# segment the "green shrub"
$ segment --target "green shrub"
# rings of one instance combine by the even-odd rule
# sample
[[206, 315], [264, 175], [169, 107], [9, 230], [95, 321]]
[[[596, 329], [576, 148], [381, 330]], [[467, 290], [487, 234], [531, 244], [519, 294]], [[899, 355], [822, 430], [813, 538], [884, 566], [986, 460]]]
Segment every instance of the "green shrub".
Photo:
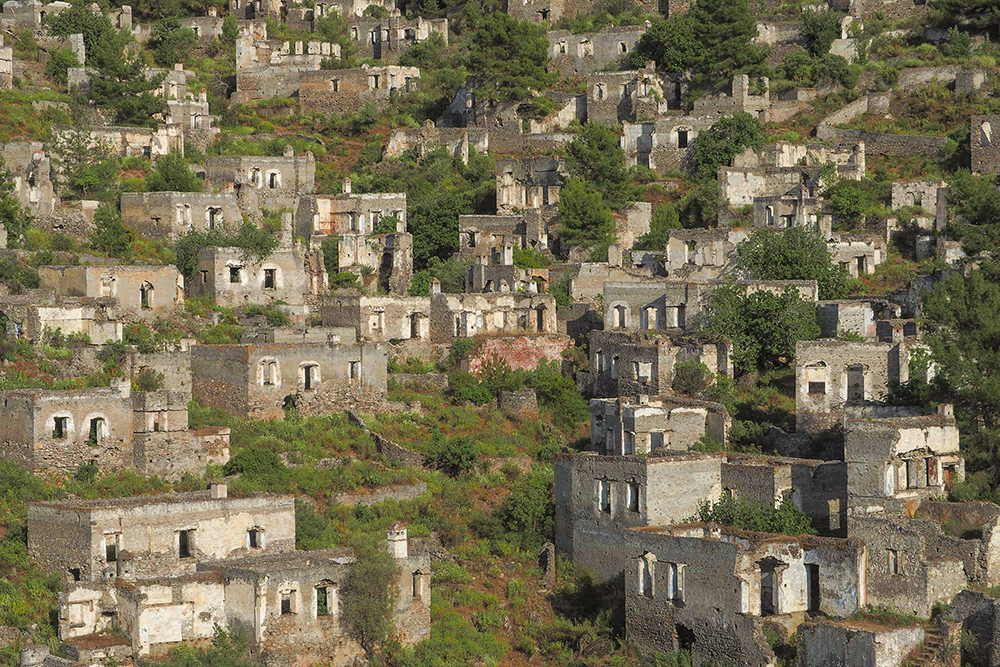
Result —
[[714, 376], [708, 367], [704, 364], [694, 360], [676, 363], [674, 367], [674, 377], [671, 387], [678, 392], [690, 396], [697, 396], [711, 384]]

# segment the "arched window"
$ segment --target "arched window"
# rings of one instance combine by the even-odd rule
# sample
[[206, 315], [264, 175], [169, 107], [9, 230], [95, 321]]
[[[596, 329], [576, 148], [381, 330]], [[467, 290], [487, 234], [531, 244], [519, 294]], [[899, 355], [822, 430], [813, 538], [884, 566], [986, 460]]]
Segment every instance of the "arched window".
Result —
[[278, 386], [280, 383], [280, 376], [278, 362], [274, 359], [263, 359], [259, 362], [258, 381], [261, 386]]
[[308, 391], [315, 390], [320, 382], [320, 368], [318, 364], [312, 363], [305, 363], [300, 368], [300, 372], [301, 382], [304, 390]]

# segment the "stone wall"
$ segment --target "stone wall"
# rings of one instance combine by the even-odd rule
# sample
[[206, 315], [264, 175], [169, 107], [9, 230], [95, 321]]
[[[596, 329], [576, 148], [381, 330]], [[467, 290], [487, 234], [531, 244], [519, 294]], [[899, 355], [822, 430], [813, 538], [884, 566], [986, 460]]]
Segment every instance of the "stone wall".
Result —
[[427, 485], [424, 481], [416, 484], [391, 486], [339, 494], [332, 500], [337, 504], [352, 507], [358, 504], [373, 505], [391, 499], [398, 501], [412, 500], [419, 497], [427, 492]]
[[573, 342], [569, 337], [556, 334], [509, 337], [487, 337], [482, 339], [477, 347], [462, 359], [462, 368], [475, 375], [480, 375], [484, 365], [494, 359], [500, 359], [507, 362], [511, 369], [535, 370], [541, 361], [554, 361], [561, 364], [565, 352], [573, 347]]
[[243, 221], [234, 192], [212, 193], [156, 192], [152, 193], [122, 193], [121, 204], [122, 221], [128, 227], [144, 238], [172, 241], [190, 230], [207, 231], [226, 224], [235, 226]]

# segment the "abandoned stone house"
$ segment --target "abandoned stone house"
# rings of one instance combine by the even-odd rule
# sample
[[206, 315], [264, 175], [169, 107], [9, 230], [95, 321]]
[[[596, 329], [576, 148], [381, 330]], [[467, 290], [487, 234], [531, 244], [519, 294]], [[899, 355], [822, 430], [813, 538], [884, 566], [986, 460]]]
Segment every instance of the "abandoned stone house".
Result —
[[625, 153], [627, 167], [638, 165], [663, 173], [688, 165], [693, 157], [693, 146], [698, 134], [710, 128], [719, 118], [714, 116], [703, 116], [685, 115], [683, 116], [663, 116], [632, 122], [628, 120], [622, 122], [622, 133], [621, 146]]
[[197, 256], [197, 275], [189, 288], [192, 295], [207, 296], [220, 305], [231, 307], [247, 304], [269, 305], [279, 303], [290, 306], [294, 314], [304, 316], [308, 310], [308, 299], [326, 292], [328, 280], [322, 250], [308, 250], [303, 243], [292, 239], [292, 213], [284, 213], [278, 247], [264, 258], [248, 257], [244, 249], [233, 247], [221, 247], [209, 246], [202, 249]]
[[312, 112], [345, 114], [354, 112], [370, 102], [381, 108], [387, 106], [394, 96], [416, 90], [420, 76], [419, 68], [394, 65], [375, 66], [364, 64], [359, 68], [302, 72], [299, 90], [299, 108], [302, 113]]
[[63, 334], [86, 334], [94, 345], [121, 340], [124, 322], [116, 299], [109, 297], [99, 298], [58, 296], [42, 290], [32, 290], [22, 294], [0, 297], [0, 324], [10, 337], [23, 338], [33, 343], [40, 342], [46, 329], [61, 330]]
[[[837, 338], [845, 335], [854, 334], [868, 340], [881, 340], [885, 342], [898, 342], [904, 337], [915, 337], [918, 332], [916, 323], [912, 320], [891, 320], [898, 317], [899, 307], [883, 299], [875, 298], [856, 298], [847, 300], [837, 300], [817, 301], [816, 306], [817, 318], [822, 338]], [[889, 322], [898, 322], [898, 327]]]
[[608, 26], [596, 32], [579, 34], [575, 34], [567, 30], [551, 30], [546, 33], [550, 48], [550, 61], [548, 67], [550, 71], [557, 71], [566, 76], [596, 73], [612, 64], [620, 64], [626, 56], [632, 52], [647, 28], [643, 26]]
[[706, 281], [715, 280], [733, 272], [736, 246], [747, 238], [748, 231], [740, 228], [710, 229], [671, 230], [663, 258], [664, 268], [668, 277], [675, 280], [694, 281]]
[[753, 201], [753, 227], [779, 231], [793, 227], [804, 227], [819, 234], [825, 238], [831, 238], [833, 225], [833, 215], [831, 205], [825, 197], [811, 195], [809, 188], [803, 185], [798, 185], [783, 194], [771, 196], [755, 197]]
[[468, 267], [466, 278], [466, 293], [513, 292], [548, 292], [549, 274], [548, 269], [520, 268], [513, 263], [513, 245], [504, 245], [495, 249], [490, 256], [477, 255], [472, 265]]
[[547, 227], [539, 217], [519, 215], [460, 215], [458, 219], [459, 237], [458, 257], [463, 260], [481, 256], [492, 257], [497, 247], [511, 243], [519, 249], [532, 249], [542, 252], [548, 250], [549, 241]]
[[711, 285], [703, 283], [660, 280], [643, 282], [605, 282], [603, 294], [605, 330], [646, 331], [656, 331], [687, 328], [702, 311], [710, 296]]
[[828, 245], [835, 262], [844, 267], [852, 278], [859, 278], [874, 273], [877, 266], [886, 260], [887, 254], [887, 244], [885, 238], [878, 234], [835, 232], [831, 235]]
[[214, 118], [210, 112], [206, 89], [202, 88], [198, 91], [188, 90], [188, 81], [195, 79], [195, 73], [184, 69], [182, 63], [177, 63], [172, 69], [166, 70], [151, 68], [147, 71], [147, 75], [165, 74], [165, 77], [158, 92], [166, 100], [167, 110], [164, 120], [167, 124], [183, 128], [185, 139], [200, 150], [205, 150], [209, 144], [213, 142], [220, 130], [213, 126]]
[[348, 234], [366, 235], [391, 233], [398, 231], [397, 223], [402, 223], [404, 232], [407, 219], [406, 193], [353, 193], [350, 179], [345, 179], [342, 193], [337, 195], [314, 195], [301, 197], [296, 212], [296, 234], [307, 238], [311, 236], [340, 236]]
[[555, 298], [551, 295], [529, 292], [520, 293], [500, 292], [469, 294], [448, 294], [440, 292], [440, 286], [432, 282], [430, 308], [430, 336], [433, 343], [449, 343], [458, 338], [468, 338], [482, 334], [545, 333], [557, 333]]
[[397, 221], [395, 233], [369, 234], [352, 233], [341, 236], [338, 244], [339, 270], [356, 274], [366, 288], [374, 286], [391, 294], [402, 296], [408, 293], [413, 274], [413, 235], [405, 231], [405, 222]]
[[189, 231], [209, 231], [220, 227], [238, 225], [244, 219], [233, 191], [225, 191], [218, 193], [164, 192], [136, 193], [121, 193], [121, 208], [122, 222], [144, 238], [167, 241], [173, 241]]
[[595, 397], [637, 396], [642, 395], [657, 396], [669, 392], [674, 378], [674, 367], [677, 362], [697, 361], [705, 364], [711, 372], [732, 377], [729, 341], [710, 342], [672, 334], [664, 331], [605, 331], [595, 330], [590, 333], [590, 368], [588, 379], [589, 395]]
[[736, 659], [740, 665], [773, 665], [776, 658], [765, 637], [764, 622], [794, 626], [808, 613], [818, 612], [842, 618], [866, 606], [865, 583], [867, 550], [863, 542], [852, 539], [755, 533], [713, 524], [696, 523], [683, 525], [643, 527], [626, 530], [603, 543], [609, 556], [619, 548], [618, 561], [624, 560], [626, 638], [643, 653], [690, 650], [693, 664], [724, 664]]
[[[29, 551], [44, 573], [62, 573], [67, 589], [60, 595], [59, 636], [70, 644], [80, 644], [97, 633], [118, 633], [133, 657], [161, 657], [179, 643], [210, 639], [218, 627], [231, 632], [246, 632], [254, 655], [273, 665], [349, 664], [362, 650], [347, 637], [340, 610], [340, 588], [355, 556], [350, 549], [296, 552], [293, 497], [262, 494], [230, 499], [225, 484], [213, 484], [209, 491], [116, 499], [30, 504], [28, 511]], [[410, 551], [405, 527], [397, 523], [387, 533], [387, 546], [400, 568], [398, 600], [393, 615], [395, 630], [404, 643], [412, 643], [429, 635], [430, 563], [428, 556]]]
[[51, 161], [41, 142], [10, 142], [0, 146], [0, 154], [3, 158], [5, 168], [10, 171], [14, 182], [14, 195], [22, 207], [36, 217], [54, 212], [56, 201]]
[[992, 135], [992, 126], [996, 125], [1000, 130], [1000, 116], [996, 115], [972, 116], [970, 120], [971, 124], [970, 144], [971, 154], [971, 171], [976, 174], [995, 174], [1000, 172], [1000, 145]]
[[727, 410], [721, 404], [669, 395], [654, 396], [641, 395], [636, 399], [626, 396], [590, 400], [590, 444], [602, 455], [656, 455], [663, 450], [687, 451], [704, 437], [721, 444], [726, 442], [727, 431], [731, 420]]
[[653, 63], [648, 63], [643, 69], [615, 72], [597, 72], [587, 76], [586, 120], [604, 125], [613, 126], [622, 121], [632, 122], [653, 121], [669, 108], [668, 96], [656, 71]]
[[414, 45], [425, 41], [433, 35], [439, 35], [447, 47], [449, 23], [447, 18], [439, 19], [425, 19], [421, 17], [410, 19], [403, 17], [398, 9], [393, 9], [385, 19], [369, 18], [361, 18], [350, 22], [348, 29], [351, 39], [358, 48], [357, 57], [372, 58], [388, 64], [394, 63]]
[[527, 209], [549, 209], [554, 216], [554, 209], [558, 203], [560, 186], [568, 175], [564, 160], [555, 158], [529, 158], [521, 160], [507, 159], [497, 160], [496, 169], [497, 193], [497, 216], [506, 216], [522, 214]]
[[[45, 574], [60, 574], [66, 582], [100, 583], [115, 579], [132, 580], [195, 574], [199, 561], [218, 560], [264, 552], [287, 552], [295, 549], [294, 501], [292, 497], [261, 494], [240, 498], [228, 497], [225, 484], [213, 484], [209, 491], [91, 500], [74, 500], [29, 504], [27, 513], [29, 553]], [[73, 612], [73, 592], [68, 592], [63, 604], [67, 619], [85, 618], [90, 613], [97, 617], [97, 610], [87, 605]], [[71, 622], [63, 630], [69, 636], [85, 634]]]
[[53, 16], [70, 7], [71, 3], [58, 1], [45, 4], [36, 0], [7, 0], [3, 5], [2, 23], [4, 27], [10, 27], [16, 29], [28, 28], [34, 30], [38, 30], [47, 16]]
[[114, 266], [43, 266], [38, 268], [42, 289], [53, 290], [57, 295], [70, 297], [109, 298], [117, 299], [119, 308], [130, 311], [141, 318], [150, 320], [157, 316], [171, 312], [184, 304], [184, 279], [174, 266], [140, 265], [136, 266], [118, 265]]
[[778, 142], [764, 147], [759, 151], [748, 149], [733, 159], [731, 166], [719, 167], [719, 183], [723, 193], [723, 198], [732, 209], [754, 205], [756, 197], [781, 197], [789, 193], [802, 198], [815, 198], [820, 185], [820, 170], [823, 165], [834, 164], [838, 178], [860, 180], [865, 174], [865, 142], [829, 146], [797, 144], [786, 142]]
[[842, 534], [847, 520], [846, 465], [842, 462], [767, 456], [661, 450], [647, 455], [615, 456], [586, 453], [574, 455], [557, 455], [555, 462], [555, 543], [558, 550], [571, 558], [575, 565], [585, 567], [604, 577], [611, 577], [623, 571], [625, 560], [620, 553], [608, 554], [608, 542], [622, 541], [623, 531], [646, 526], [673, 526], [695, 520], [701, 504], [729, 497], [776, 508], [785, 500], [795, 504], [825, 532]]
[[183, 155], [185, 135], [185, 128], [181, 125], [163, 125], [155, 129], [154, 128], [103, 126], [89, 129], [92, 144], [102, 146], [118, 156], [138, 156], [154, 159], [173, 153]]
[[338, 290], [331, 294], [324, 296], [321, 308], [323, 327], [349, 327], [355, 330], [358, 340], [386, 343], [392, 342], [397, 346], [402, 345], [414, 356], [422, 356], [421, 349], [430, 342], [430, 297], [374, 296], [363, 294], [356, 290]]
[[298, 93], [302, 76], [306, 73], [320, 70], [324, 59], [340, 58], [340, 45], [336, 43], [313, 41], [304, 43], [268, 39], [266, 25], [251, 23], [242, 29], [236, 43], [236, 90], [232, 97], [243, 104], [273, 97], [293, 97]]
[[489, 131], [481, 128], [435, 127], [434, 122], [427, 120], [419, 129], [407, 128], [398, 128], [391, 131], [383, 151], [382, 159], [401, 156], [408, 151], [412, 151], [417, 159], [421, 159], [428, 153], [440, 147], [445, 148], [449, 154], [467, 164], [471, 148], [481, 155], [489, 152]]
[[914, 415], [916, 411], [886, 406], [872, 413], [858, 412], [845, 419], [845, 458], [848, 463], [849, 533], [865, 540], [869, 547], [869, 601], [926, 617], [935, 603], [948, 603], [960, 591], [969, 586], [994, 586], [1000, 579], [1000, 554], [995, 543], [1000, 532], [1000, 507], [991, 503], [952, 503], [935, 501], [964, 476], [964, 463], [958, 447], [958, 432], [951, 405], [940, 405], [936, 414]]
[[880, 399], [887, 393], [889, 380], [905, 382], [911, 378], [911, 373], [924, 373], [927, 380], [933, 373], [933, 368], [918, 363], [926, 354], [926, 346], [914, 338], [905, 338], [895, 342], [871, 341], [858, 342], [829, 339], [796, 342], [796, 431], [806, 433], [818, 432], [842, 422], [845, 407]]
[[192, 349], [193, 396], [204, 405], [220, 409], [230, 414], [257, 419], [283, 418], [283, 407], [294, 405], [305, 415], [324, 414], [352, 409], [377, 409], [383, 405], [386, 396], [387, 350], [382, 344], [346, 342], [318, 343], [199, 345]]
[[224, 192], [234, 192], [241, 211], [245, 216], [259, 218], [263, 211], [296, 210], [300, 196], [312, 194], [315, 186], [315, 158], [311, 152], [296, 156], [292, 147], [286, 146], [281, 157], [267, 156], [210, 156], [205, 159], [206, 190], [218, 189]]
[[228, 436], [220, 437], [219, 431], [192, 433], [187, 428], [187, 398], [184, 393], [165, 390], [153, 392], [130, 392], [126, 386], [106, 389], [66, 390], [21, 390], [0, 392], [0, 440], [2, 457], [29, 471], [72, 474], [83, 464], [95, 462], [109, 470], [132, 469], [147, 475], [158, 474], [169, 479], [178, 479], [185, 473], [202, 474], [207, 463], [225, 463], [229, 458]]

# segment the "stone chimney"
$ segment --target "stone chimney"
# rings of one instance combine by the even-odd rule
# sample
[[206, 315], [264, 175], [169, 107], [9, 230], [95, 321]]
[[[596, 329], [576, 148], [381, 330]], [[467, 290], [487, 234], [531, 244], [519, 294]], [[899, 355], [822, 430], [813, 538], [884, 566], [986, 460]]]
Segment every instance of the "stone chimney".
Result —
[[284, 249], [290, 249], [293, 244], [293, 214], [290, 212], [282, 212], [281, 229], [279, 239], [279, 248]]
[[228, 495], [227, 484], [220, 482], [212, 482], [210, 488], [211, 499], [226, 499]]
[[436, 278], [432, 278], [429, 284], [429, 290], [431, 295], [437, 294], [441, 294], [441, 286], [440, 281]]
[[345, 178], [343, 182], [343, 186], [342, 190], [344, 194], [352, 194], [352, 182], [350, 178]]
[[501, 264], [504, 266], [513, 266], [513, 245], [506, 241], [502, 247], [502, 255]]
[[621, 247], [616, 243], [608, 245], [608, 266], [613, 268], [620, 267], [622, 263], [622, 254]]
[[294, 150], [290, 145], [286, 145], [283, 150], [283, 157], [290, 158], [294, 157]]
[[397, 521], [387, 532], [387, 545], [390, 552], [394, 558], [403, 559], [408, 558], [408, 544], [407, 531], [405, 525]]
[[937, 412], [940, 417], [948, 419], [954, 419], [954, 410], [952, 404], [939, 404], [937, 408]]

